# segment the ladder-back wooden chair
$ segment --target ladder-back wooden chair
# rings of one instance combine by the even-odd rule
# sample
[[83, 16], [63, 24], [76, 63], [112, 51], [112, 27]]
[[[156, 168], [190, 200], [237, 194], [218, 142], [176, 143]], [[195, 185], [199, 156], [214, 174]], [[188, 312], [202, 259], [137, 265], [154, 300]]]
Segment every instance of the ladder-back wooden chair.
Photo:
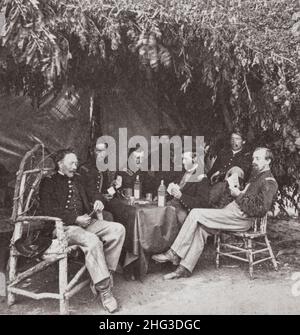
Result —
[[[222, 231], [217, 234], [216, 245], [216, 267], [219, 268], [220, 264], [220, 256], [232, 258], [249, 263], [249, 274], [251, 279], [253, 279], [253, 269], [254, 265], [270, 260], [272, 261], [275, 270], [278, 271], [278, 266], [267, 235], [267, 214], [263, 218], [255, 218], [251, 229], [245, 232], [236, 232]], [[229, 236], [229, 242], [222, 242], [223, 234]], [[261, 258], [257, 258], [259, 254]]]
[[[41, 143], [36, 145], [29, 151], [25, 155], [21, 162], [17, 175], [15, 187], [12, 217], [12, 221], [14, 225], [14, 231], [10, 247], [9, 270], [9, 281], [7, 287], [7, 295], [8, 305], [14, 304], [16, 296], [20, 295], [39, 300], [42, 299], [57, 299], [60, 303], [60, 314], [69, 314], [69, 299], [84, 287], [90, 283], [90, 279], [83, 280], [82, 277], [86, 271], [84, 264], [69, 283], [68, 280], [68, 253], [73, 250], [78, 248], [78, 246], [68, 247], [66, 236], [64, 232], [64, 224], [61, 219], [55, 217], [41, 216], [36, 216], [35, 214], [38, 208], [38, 196], [39, 186], [42, 179], [53, 172], [53, 162], [45, 153], [44, 145]], [[46, 257], [35, 259], [35, 265], [20, 273], [17, 268], [18, 260], [21, 255], [17, 250], [15, 243], [22, 235], [23, 232], [34, 227], [42, 227], [50, 222], [55, 222], [56, 233], [57, 239], [53, 240], [55, 248], [50, 247], [48, 250], [53, 250], [44, 254]], [[42, 292], [38, 293], [30, 291], [30, 287], [24, 288], [17, 287], [21, 282], [39, 272], [45, 269], [54, 263], [58, 263], [58, 269], [59, 293]]]

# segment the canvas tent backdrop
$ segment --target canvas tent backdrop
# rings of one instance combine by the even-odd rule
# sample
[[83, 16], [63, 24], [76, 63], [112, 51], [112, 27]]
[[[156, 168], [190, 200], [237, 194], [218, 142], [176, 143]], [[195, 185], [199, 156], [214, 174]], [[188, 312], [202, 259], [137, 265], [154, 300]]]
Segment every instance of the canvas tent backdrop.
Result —
[[91, 144], [91, 134], [92, 120], [96, 120], [96, 132], [93, 132], [95, 139], [101, 135], [109, 135], [116, 139], [117, 146], [118, 144], [119, 128], [126, 128], [128, 133], [128, 139], [135, 135], [142, 135], [149, 141], [151, 136], [157, 135], [162, 126], [170, 128], [172, 134], [179, 134], [185, 126], [180, 115], [173, 106], [159, 106], [156, 89], [141, 85], [131, 84], [127, 82], [120, 83], [104, 91], [99, 91], [93, 105], [93, 115], [91, 119], [91, 95], [87, 92], [69, 95], [65, 89], [56, 98], [50, 95], [38, 109], [33, 108], [30, 98], [22, 96], [1, 96], [0, 103], [0, 164], [4, 165], [8, 171], [14, 174], [17, 170], [22, 157], [36, 142], [35, 137], [43, 142], [46, 148], [51, 152], [68, 147], [74, 148], [82, 164], [88, 157], [88, 150]]
[[51, 96], [41, 105], [39, 109], [34, 109], [31, 104], [31, 99], [23, 96], [0, 96], [0, 164], [4, 165], [11, 173], [15, 173], [24, 154], [37, 143], [34, 137], [42, 141], [47, 148], [52, 152], [62, 148], [71, 147], [75, 148], [82, 160], [86, 158], [86, 149], [88, 145], [90, 128], [89, 109], [89, 99], [84, 97], [80, 99], [79, 97], [74, 95], [70, 97], [67, 97], [64, 90], [59, 96], [55, 98]]

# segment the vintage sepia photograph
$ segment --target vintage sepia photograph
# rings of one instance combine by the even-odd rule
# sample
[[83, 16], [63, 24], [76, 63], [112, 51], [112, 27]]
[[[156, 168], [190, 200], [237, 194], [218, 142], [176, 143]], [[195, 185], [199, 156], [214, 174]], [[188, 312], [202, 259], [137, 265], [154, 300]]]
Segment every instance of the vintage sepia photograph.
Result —
[[[99, 324], [99, 330], [120, 330], [130, 332], [137, 328], [130, 322], [113, 322], [115, 316], [290, 315], [300, 315], [300, 0], [0, 0], [0, 315], [94, 315], [106, 317]], [[160, 322], [160, 329], [200, 329], [200, 319]]]

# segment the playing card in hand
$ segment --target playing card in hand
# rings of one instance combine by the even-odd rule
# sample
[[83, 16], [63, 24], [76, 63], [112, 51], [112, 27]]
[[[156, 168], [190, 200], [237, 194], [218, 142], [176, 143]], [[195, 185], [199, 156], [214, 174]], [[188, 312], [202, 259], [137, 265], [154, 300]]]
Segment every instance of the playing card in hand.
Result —
[[180, 189], [178, 184], [176, 184], [172, 182], [173, 183], [170, 183], [167, 189], [167, 191], [171, 196], [172, 194], [172, 190], [176, 189], [178, 190]]
[[238, 179], [238, 174], [232, 174], [231, 176], [227, 178], [227, 182], [228, 182], [230, 188], [240, 188], [239, 177]]

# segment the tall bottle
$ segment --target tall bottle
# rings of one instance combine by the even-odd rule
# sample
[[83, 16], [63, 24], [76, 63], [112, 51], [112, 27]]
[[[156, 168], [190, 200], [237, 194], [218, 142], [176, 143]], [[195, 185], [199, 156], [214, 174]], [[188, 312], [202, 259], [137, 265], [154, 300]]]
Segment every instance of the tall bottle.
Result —
[[141, 197], [141, 183], [139, 178], [139, 174], [138, 176], [137, 174], [136, 179], [134, 183], [134, 198], [136, 199], [140, 199]]
[[164, 182], [165, 181], [161, 180], [161, 183], [158, 189], [158, 207], [164, 207], [166, 204], [166, 185], [165, 187]]

